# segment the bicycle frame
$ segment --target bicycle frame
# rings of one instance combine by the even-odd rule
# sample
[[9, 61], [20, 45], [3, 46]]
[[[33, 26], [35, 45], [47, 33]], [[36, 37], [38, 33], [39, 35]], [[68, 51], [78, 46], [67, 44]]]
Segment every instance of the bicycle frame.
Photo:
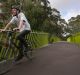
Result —
[[[14, 32], [15, 31], [8, 30], [4, 31], [7, 33], [7, 37], [8, 45], [8, 47], [9, 45], [8, 50], [10, 49], [15, 49], [11, 47], [14, 46], [19, 52], [19, 49], [22, 49], [23, 53], [23, 55], [27, 57], [29, 59], [30, 56], [30, 59], [32, 59], [32, 50], [30, 42], [28, 42], [28, 39], [26, 43], [27, 43], [27, 47], [26, 48], [24, 44], [22, 48], [21, 48], [13, 41], [13, 37], [12, 36]], [[15, 50], [11, 50], [13, 51]], [[27, 56], [29, 55], [29, 57]], [[6, 52], [6, 54], [7, 54], [7, 53]], [[28, 55], [27, 54], [28, 52]]]
[[[13, 37], [12, 36], [14, 32], [15, 31], [7, 30], [2, 33], [7, 33], [6, 39], [7, 41], [1, 45], [3, 46], [2, 50], [2, 54], [0, 51], [1, 55], [1, 58], [3, 58], [7, 60], [9, 60], [7, 59], [12, 57], [13, 58], [16, 56], [14, 55], [19, 53], [18, 52], [16, 53], [14, 54], [15, 49], [14, 51], [15, 48], [12, 48], [12, 46], [15, 46], [18, 50], [17, 46], [13, 41]], [[7, 45], [7, 46], [6, 47], [6, 45]], [[10, 55], [9, 56], [9, 54], [10, 54]]]

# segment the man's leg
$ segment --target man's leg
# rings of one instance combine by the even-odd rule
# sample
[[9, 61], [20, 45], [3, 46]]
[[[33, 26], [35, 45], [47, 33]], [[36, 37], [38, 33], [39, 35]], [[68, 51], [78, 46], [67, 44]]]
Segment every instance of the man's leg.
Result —
[[27, 45], [25, 38], [25, 34], [26, 36], [31, 32], [27, 30], [25, 30], [23, 31], [22, 32], [18, 34], [17, 38], [20, 42], [22, 44], [26, 47]]
[[19, 41], [19, 46], [15, 46], [19, 51], [19, 53], [15, 60], [16, 61], [18, 61], [23, 58], [23, 54], [22, 45]]
[[23, 44], [26, 48], [27, 46], [27, 44], [25, 39], [25, 35], [27, 35], [30, 31], [25, 30], [23, 31], [22, 32], [18, 34], [17, 38], [19, 41], [19, 46], [20, 50], [19, 48], [19, 54], [16, 60], [20, 60], [23, 56]]

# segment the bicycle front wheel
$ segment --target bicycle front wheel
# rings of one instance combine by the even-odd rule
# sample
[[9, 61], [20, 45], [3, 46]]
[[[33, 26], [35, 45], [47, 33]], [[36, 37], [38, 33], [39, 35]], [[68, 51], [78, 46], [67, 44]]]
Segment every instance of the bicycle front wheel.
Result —
[[7, 43], [3, 43], [5, 44], [2, 44], [2, 47], [0, 53], [0, 74], [4, 73], [8, 71], [12, 68], [13, 64], [14, 57], [13, 54], [14, 54], [13, 51], [14, 48], [10, 47], [12, 46]]
[[11, 44], [7, 44], [9, 43], [3, 45], [0, 53], [0, 57], [1, 61], [3, 60], [7, 60], [14, 59], [18, 54], [18, 52], [16, 48]]

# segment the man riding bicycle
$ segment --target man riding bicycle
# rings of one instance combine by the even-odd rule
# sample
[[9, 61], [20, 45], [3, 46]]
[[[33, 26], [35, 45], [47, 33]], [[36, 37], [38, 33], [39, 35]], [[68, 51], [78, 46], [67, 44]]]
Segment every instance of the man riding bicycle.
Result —
[[22, 48], [23, 44], [26, 48], [27, 44], [25, 38], [25, 34], [26, 36], [29, 32], [30, 34], [31, 29], [30, 25], [26, 17], [25, 16], [17, 6], [12, 6], [11, 8], [12, 18], [9, 23], [8, 23], [4, 29], [1, 29], [1, 31], [6, 31], [6, 29], [10, 27], [11, 24], [17, 24], [17, 27], [12, 30], [19, 30], [19, 35], [18, 33], [17, 38], [19, 41], [19, 49], [20, 47], [18, 56], [15, 61], [20, 60], [23, 56], [23, 48], [22, 50], [23, 46]]

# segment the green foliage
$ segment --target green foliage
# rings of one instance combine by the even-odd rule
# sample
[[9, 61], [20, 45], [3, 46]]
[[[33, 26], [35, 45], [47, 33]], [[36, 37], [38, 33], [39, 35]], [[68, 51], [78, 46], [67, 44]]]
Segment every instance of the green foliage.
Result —
[[50, 34], [49, 35], [48, 39], [49, 43], [53, 43], [56, 42], [61, 41], [61, 39], [54, 35]]
[[76, 33], [76, 34], [72, 36], [67, 39], [68, 42], [72, 42], [80, 45], [80, 32], [78, 33]]
[[75, 16], [77, 17], [72, 17], [69, 21], [69, 26], [72, 34], [74, 34], [80, 32], [80, 15]]
[[41, 31], [42, 29], [42, 25], [44, 24], [42, 24], [44, 20], [43, 19], [43, 9], [39, 7], [32, 7], [32, 9], [27, 12], [28, 17], [32, 28], [34, 30]]

